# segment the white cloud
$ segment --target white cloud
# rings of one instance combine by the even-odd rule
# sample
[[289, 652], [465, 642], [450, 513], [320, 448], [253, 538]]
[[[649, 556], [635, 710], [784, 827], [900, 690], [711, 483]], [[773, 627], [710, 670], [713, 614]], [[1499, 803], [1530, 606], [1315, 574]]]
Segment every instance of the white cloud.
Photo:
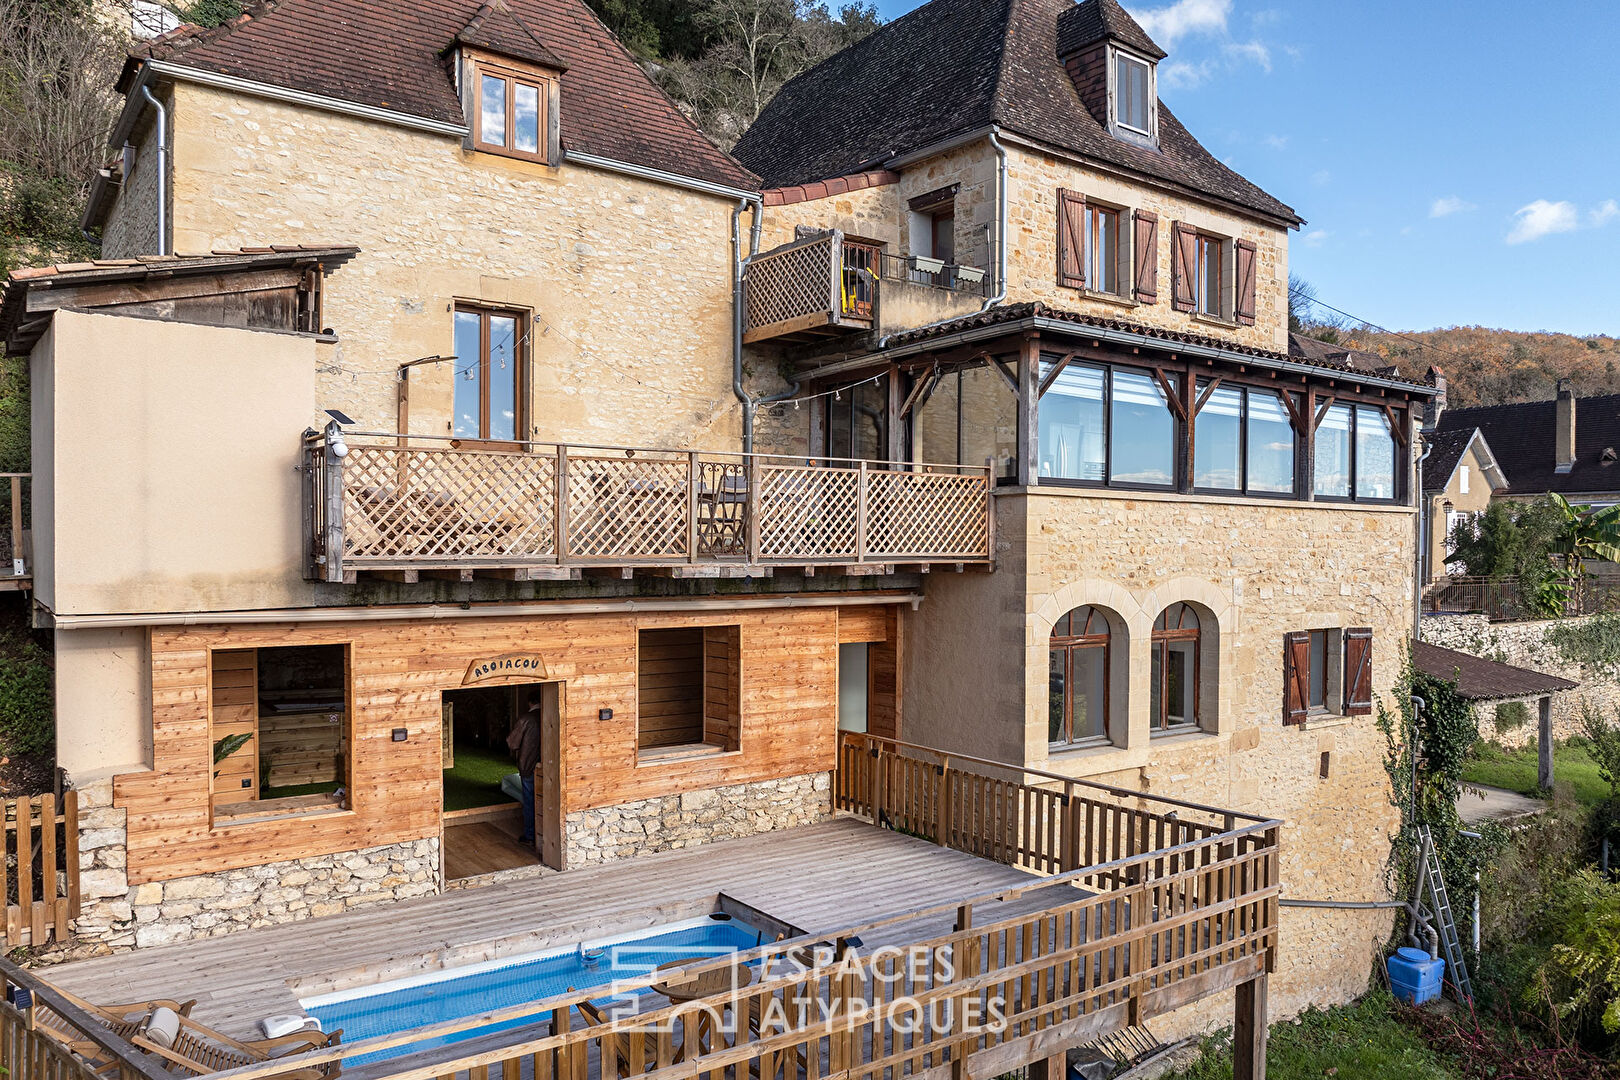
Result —
[[1574, 231], [1579, 226], [1579, 217], [1575, 205], [1567, 201], [1550, 202], [1544, 199], [1538, 199], [1517, 210], [1514, 215], [1514, 226], [1506, 238], [1508, 244], [1517, 244], [1536, 240], [1552, 234]]
[[1620, 215], [1620, 205], [1613, 198], [1605, 201], [1588, 213], [1588, 219], [1591, 227], [1601, 227]]
[[1203, 33], [1221, 33], [1227, 30], [1227, 19], [1231, 9], [1231, 0], [1176, 0], [1168, 6], [1134, 13], [1136, 18], [1148, 35], [1164, 48], [1169, 49], [1182, 37]]
[[1315, 229], [1305, 233], [1302, 238], [1303, 246], [1314, 248], [1321, 247], [1323, 243], [1333, 235], [1330, 231], [1323, 229]]
[[1435, 199], [1431, 204], [1429, 218], [1440, 218], [1477, 209], [1475, 205], [1455, 196], [1448, 196]]
[[1230, 42], [1223, 46], [1223, 53], [1234, 62], [1251, 62], [1262, 68], [1265, 72], [1270, 73], [1272, 69], [1270, 49], [1258, 40], [1244, 43]]
[[1278, 150], [1282, 150], [1286, 149], [1289, 137], [1273, 134], [1265, 136], [1264, 142], [1269, 147]]
[[1332, 181], [1332, 174], [1330, 170], [1326, 169], [1320, 169], [1313, 173], [1311, 177], [1312, 183], [1317, 186], [1326, 186]]
[[1161, 62], [1158, 71], [1158, 80], [1161, 85], [1171, 89], [1193, 88], [1204, 82], [1213, 71], [1213, 65], [1206, 61], [1196, 65], [1180, 60]]

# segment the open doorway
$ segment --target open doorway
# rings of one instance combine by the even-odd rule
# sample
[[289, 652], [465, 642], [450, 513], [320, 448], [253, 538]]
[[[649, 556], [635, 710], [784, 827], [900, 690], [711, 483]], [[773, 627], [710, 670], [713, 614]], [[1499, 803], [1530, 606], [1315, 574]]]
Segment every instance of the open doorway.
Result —
[[[453, 880], [544, 863], [560, 867], [560, 741], [561, 683], [525, 683], [448, 690], [442, 693], [443, 813], [443, 862], [446, 879]], [[540, 758], [535, 777], [535, 822], [530, 828], [537, 840], [523, 843], [522, 778], [508, 739], [531, 704], [537, 708], [540, 726]]]

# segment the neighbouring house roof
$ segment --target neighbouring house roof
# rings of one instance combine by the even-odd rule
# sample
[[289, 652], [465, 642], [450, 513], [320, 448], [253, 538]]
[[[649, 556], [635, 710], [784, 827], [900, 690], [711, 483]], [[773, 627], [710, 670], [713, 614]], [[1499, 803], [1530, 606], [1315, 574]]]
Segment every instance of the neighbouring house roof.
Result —
[[118, 86], [124, 90], [142, 59], [149, 58], [250, 81], [458, 125], [466, 123], [446, 51], [460, 39], [481, 48], [561, 68], [559, 119], [564, 150], [614, 159], [742, 189], [756, 190], [757, 178], [708, 140], [636, 63], [632, 56], [581, 0], [270, 0], [261, 0], [241, 16], [209, 31], [186, 26], [138, 47]]
[[842, 177], [838, 177], [797, 186], [767, 189], [762, 192], [764, 204], [768, 206], [792, 204], [899, 182], [899, 173], [883, 170], [873, 170]]
[[1576, 399], [1575, 462], [1569, 473], [1556, 472], [1556, 404], [1553, 400], [1446, 410], [1437, 422], [1439, 431], [1479, 428], [1508, 480], [1508, 494], [1527, 495], [1555, 492], [1565, 495], [1620, 492], [1620, 394]]
[[302, 244], [223, 250], [207, 253], [102, 260], [19, 269], [9, 273], [0, 302], [0, 332], [7, 356], [28, 353], [49, 323], [50, 311], [29, 313], [29, 294], [45, 290], [77, 289], [89, 286], [109, 286], [188, 277], [211, 276], [319, 265], [326, 273], [342, 265], [359, 253], [359, 247], [339, 244]]
[[1376, 353], [1325, 342], [1291, 331], [1289, 335], [1289, 355], [1315, 362], [1323, 362], [1355, 370], [1387, 374], [1397, 372], [1397, 367], [1386, 358]]
[[[885, 341], [885, 351], [948, 337], [968, 331], [1037, 319], [1072, 324], [1077, 334], [1084, 334], [1087, 328], [1118, 331], [1165, 342], [1170, 350], [1179, 345], [1218, 350], [1230, 355], [1244, 357], [1260, 364], [1306, 366], [1335, 376], [1372, 374], [1342, 365], [1306, 360], [1277, 352], [1204, 335], [1166, 329], [1158, 326], [1058, 309], [1039, 302], [1029, 302], [995, 307], [950, 320], [891, 335]], [[1435, 389], [1432, 385], [1380, 374], [1380, 379], [1420, 394], [1431, 395]]]
[[1422, 673], [1457, 685], [1458, 696], [1471, 701], [1497, 701], [1535, 697], [1575, 689], [1581, 684], [1560, 677], [1479, 657], [1422, 641], [1412, 641], [1413, 665]]
[[[1295, 211], [1220, 163], [1159, 103], [1159, 150], [1115, 139], [1086, 107], [1058, 55], [1058, 17], [1075, 9], [1070, 0], [931, 0], [787, 83], [744, 134], [732, 152], [770, 187], [788, 187], [876, 168], [899, 156], [995, 126], [1042, 144], [1149, 177], [1288, 224], [1301, 223]], [[1114, 21], [1117, 34], [1153, 44], [1116, 4], [1097, 19]], [[1095, 6], [1112, 0], [1084, 0]]]
[[1428, 493], [1439, 493], [1447, 489], [1470, 446], [1478, 444], [1477, 451], [1486, 474], [1485, 479], [1493, 491], [1509, 486], [1507, 478], [1491, 451], [1490, 446], [1478, 428], [1459, 428], [1432, 432], [1426, 438], [1429, 454], [1423, 465], [1423, 490]]

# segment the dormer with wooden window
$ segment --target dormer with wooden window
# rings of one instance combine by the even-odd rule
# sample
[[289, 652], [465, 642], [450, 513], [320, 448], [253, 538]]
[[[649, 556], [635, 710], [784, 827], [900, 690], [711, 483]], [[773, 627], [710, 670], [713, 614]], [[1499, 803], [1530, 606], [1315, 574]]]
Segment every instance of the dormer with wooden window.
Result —
[[1167, 55], [1114, 0], [1096, 0], [1067, 9], [1057, 20], [1057, 53], [1087, 110], [1117, 139], [1156, 149], [1159, 145], [1158, 102], [1156, 84], [1156, 63]]
[[522, 159], [555, 166], [561, 161], [559, 110], [561, 78], [567, 66], [545, 46], [521, 18], [501, 0], [483, 4], [470, 23], [458, 34], [453, 48], [458, 89], [469, 131], [464, 144], [469, 150]]

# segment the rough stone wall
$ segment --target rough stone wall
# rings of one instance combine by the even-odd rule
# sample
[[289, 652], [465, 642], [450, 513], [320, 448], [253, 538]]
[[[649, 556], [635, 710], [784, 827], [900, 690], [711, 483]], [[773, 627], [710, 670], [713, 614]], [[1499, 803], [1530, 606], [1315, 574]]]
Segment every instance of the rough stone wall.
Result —
[[[1063, 309], [1112, 318], [1122, 318], [1183, 332], [1197, 333], [1279, 351], [1286, 351], [1288, 256], [1286, 230], [1138, 183], [1127, 183], [1072, 162], [1018, 148], [1009, 150], [1009, 302], [1038, 300]], [[1145, 304], [1097, 299], [1077, 289], [1057, 285], [1057, 223], [1056, 192], [1060, 188], [1076, 191], [1100, 202], [1155, 212], [1159, 218], [1157, 303]], [[1256, 322], [1251, 326], [1215, 322], [1174, 310], [1172, 305], [1171, 240], [1173, 223], [1179, 219], [1219, 235], [1250, 240], [1257, 245]]]
[[[1375, 690], [1386, 694], [1397, 676], [1410, 627], [1415, 549], [1414, 510], [1064, 489], [997, 497], [997, 573], [931, 578], [926, 601], [907, 620], [906, 720], [908, 739], [1283, 821], [1281, 866], [1286, 895], [1302, 899], [1383, 900], [1389, 837], [1398, 824], [1383, 768], [1384, 743], [1374, 717], [1322, 716], [1302, 728], [1283, 726], [1282, 635], [1293, 630], [1372, 626]], [[1270, 982], [1273, 1015], [1290, 1016], [1306, 1006], [1347, 1001], [1364, 990], [1374, 957], [1392, 925], [1388, 912], [1283, 909], [1278, 972]], [[1052, 753], [1047, 744], [1049, 636], [1055, 619], [1082, 603], [1103, 606], [1111, 623], [1110, 716], [1114, 745]], [[1201, 732], [1154, 737], [1149, 724], [1151, 626], [1159, 611], [1178, 600], [1195, 603], [1203, 618]], [[1230, 998], [1222, 995], [1215, 1003], [1177, 1015], [1166, 1029], [1230, 1022]], [[1322, 754], [1328, 754], [1328, 777], [1321, 778]]]
[[[356, 243], [362, 254], [327, 280], [325, 321], [340, 338], [332, 359], [317, 374], [317, 407], [340, 407], [368, 431], [397, 429], [399, 363], [453, 352], [453, 302], [472, 300], [533, 310], [531, 437], [543, 441], [736, 450], [742, 413], [731, 388], [731, 200], [570, 164], [556, 168], [463, 150], [457, 139], [181, 83], [176, 90], [175, 247], [183, 251], [311, 241]], [[409, 426], [414, 433], [448, 435], [453, 381], [451, 365], [430, 363], [410, 370]]]
[[[1577, 627], [1599, 616], [1585, 616], [1567, 619], [1491, 623], [1484, 614], [1447, 615], [1424, 615], [1420, 625], [1422, 639], [1433, 644], [1579, 682], [1579, 688], [1551, 696], [1551, 721], [1555, 740], [1562, 740], [1582, 733], [1582, 717], [1587, 708], [1612, 717], [1620, 710], [1620, 683], [1610, 676], [1566, 657], [1548, 638], [1549, 633], [1560, 626]], [[1498, 731], [1494, 721], [1494, 704], [1476, 707], [1481, 736], [1511, 747], [1526, 745], [1536, 737], [1537, 702], [1529, 701], [1529, 721], [1524, 727]]]
[[565, 820], [566, 866], [571, 869], [659, 851], [672, 850], [817, 822], [831, 816], [831, 787], [828, 773], [817, 773], [644, 799], [615, 806], [568, 813]]
[[63, 960], [205, 937], [336, 913], [379, 901], [400, 900], [440, 890], [440, 841], [436, 838], [131, 886], [126, 875], [125, 810], [112, 807], [111, 781], [100, 781], [79, 787], [81, 802], [79, 846], [82, 904], [72, 940], [51, 955]]
[[[159, 158], [155, 127], [148, 114], [144, 119], [143, 130], [132, 139], [136, 147], [135, 166], [125, 181], [102, 229], [102, 258], [112, 259], [156, 254], [161, 246], [158, 227]], [[169, 101], [171, 132], [174, 119], [171, 96]]]

